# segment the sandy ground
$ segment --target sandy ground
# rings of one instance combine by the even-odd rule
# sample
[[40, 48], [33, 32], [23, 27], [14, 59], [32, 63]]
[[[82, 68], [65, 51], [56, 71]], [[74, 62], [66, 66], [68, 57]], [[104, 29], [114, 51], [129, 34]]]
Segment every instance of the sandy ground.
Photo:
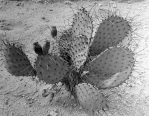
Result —
[[[25, 51], [32, 63], [35, 61], [36, 56], [33, 51], [32, 46], [33, 42], [37, 41], [42, 44], [45, 40], [49, 39], [54, 42], [50, 34], [51, 28], [54, 24], [58, 29], [60, 31], [70, 26], [73, 14], [79, 7], [83, 6], [88, 9], [90, 9], [94, 6], [95, 9], [91, 12], [94, 14], [101, 4], [105, 4], [108, 2], [78, 2], [74, 3], [70, 2], [48, 4], [44, 4], [32, 2], [0, 2], [0, 30], [1, 38], [6, 37], [12, 40], [18, 40], [25, 45]], [[149, 1], [141, 2], [128, 4], [126, 3], [121, 3], [117, 4], [121, 15], [125, 17], [133, 17], [136, 25], [139, 23], [138, 29], [134, 32], [139, 45], [136, 51], [136, 59], [137, 63], [133, 73], [129, 80], [120, 86], [109, 90], [99, 90], [109, 97], [108, 98], [109, 109], [104, 112], [100, 110], [98, 116], [149, 116], [149, 70], [149, 40], [148, 42], [149, 34]], [[1, 64], [0, 83], [0, 116], [68, 116], [82, 116], [87, 115], [84, 111], [78, 108], [73, 108], [53, 107], [49, 105], [50, 97], [42, 97], [41, 94], [43, 89], [51, 86], [43, 83], [37, 83], [30, 78], [32, 77], [21, 77], [17, 78], [8, 74]], [[52, 51], [55, 48], [51, 48]]]

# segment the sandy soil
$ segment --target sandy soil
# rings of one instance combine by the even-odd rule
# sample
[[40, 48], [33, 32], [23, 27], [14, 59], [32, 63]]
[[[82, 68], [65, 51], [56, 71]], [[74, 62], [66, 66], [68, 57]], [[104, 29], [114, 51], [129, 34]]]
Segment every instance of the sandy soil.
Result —
[[[44, 4], [32, 2], [0, 2], [0, 30], [1, 38], [6, 37], [12, 40], [18, 40], [25, 45], [25, 51], [32, 63], [35, 61], [36, 56], [33, 50], [32, 46], [33, 42], [37, 41], [42, 44], [45, 40], [49, 39], [54, 42], [54, 39], [50, 36], [51, 26], [55, 25], [60, 32], [66, 28], [70, 26], [73, 14], [79, 7], [83, 6], [88, 9], [90, 9], [95, 6], [93, 12], [92, 10], [92, 15], [94, 15], [96, 10], [98, 10], [100, 4], [106, 5], [107, 2], [66, 2], [60, 3]], [[134, 21], [139, 24], [138, 28], [134, 34], [137, 41], [139, 45], [136, 51], [136, 59], [137, 63], [133, 73], [129, 80], [125, 83], [118, 87], [108, 90], [99, 90], [108, 96], [108, 102], [109, 108], [106, 112], [99, 111], [98, 115], [101, 116], [149, 116], [149, 70], [149, 47], [148, 49], [149, 41], [148, 42], [149, 34], [149, 1], [144, 2], [140, 2], [128, 4], [126, 3], [118, 3], [117, 6], [120, 11], [120, 14], [125, 17], [128, 13], [128, 17], [135, 17]], [[77, 107], [76, 108], [62, 107], [54, 107], [49, 104], [51, 97], [42, 97], [42, 90], [45, 88], [51, 87], [50, 85], [46, 85], [43, 83], [37, 83], [30, 78], [32, 77], [21, 77], [17, 78], [8, 74], [1, 64], [0, 83], [0, 116], [68, 116], [77, 116], [75, 115], [82, 116], [87, 115], [85, 112]], [[107, 6], [103, 7], [107, 9]], [[51, 48], [52, 51], [55, 48]], [[134, 16], [139, 15], [136, 17]], [[97, 21], [94, 22], [98, 23]]]

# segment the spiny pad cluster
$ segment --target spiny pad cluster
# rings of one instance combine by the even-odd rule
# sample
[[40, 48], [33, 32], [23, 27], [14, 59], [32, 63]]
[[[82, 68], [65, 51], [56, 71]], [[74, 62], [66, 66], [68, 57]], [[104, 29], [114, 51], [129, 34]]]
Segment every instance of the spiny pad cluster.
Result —
[[[48, 84], [55, 84], [61, 82], [65, 85], [67, 89], [74, 97], [84, 108], [89, 110], [94, 111], [102, 108], [103, 98], [102, 94], [98, 92], [98, 89], [104, 88], [105, 89], [118, 86], [124, 82], [131, 75], [135, 63], [134, 54], [129, 48], [117, 46], [130, 34], [132, 28], [129, 22], [124, 18], [114, 14], [109, 16], [102, 20], [93, 38], [93, 42], [91, 43], [92, 36], [93, 30], [93, 22], [92, 18], [87, 11], [82, 7], [74, 16], [72, 25], [69, 29], [64, 31], [60, 37], [58, 42], [60, 54], [60, 57], [47, 52], [49, 51], [50, 45], [47, 41], [42, 48], [38, 43], [34, 43], [34, 52], [38, 55], [33, 67], [25, 54], [21, 48], [12, 44], [4, 43], [5, 47], [4, 55], [6, 60], [6, 68], [11, 75], [20, 76], [37, 76], [39, 80], [46, 82]], [[88, 60], [93, 56], [95, 58], [92, 60]], [[87, 71], [87, 73], [83, 72]]]

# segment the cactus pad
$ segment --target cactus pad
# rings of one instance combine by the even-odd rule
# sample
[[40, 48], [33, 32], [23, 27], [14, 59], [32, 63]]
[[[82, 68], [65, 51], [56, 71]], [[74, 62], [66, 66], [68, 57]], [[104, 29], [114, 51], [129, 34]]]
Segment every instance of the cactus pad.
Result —
[[97, 75], [89, 74], [84, 77], [84, 81], [85, 79], [87, 83], [88, 82], [92, 84], [101, 89], [103, 89], [110, 88], [118, 86], [126, 81], [129, 77], [132, 72], [132, 68], [129, 67], [128, 69], [124, 69], [126, 70], [118, 73], [117, 73], [109, 78], [104, 80], [103, 79], [108, 77], [103, 77], [99, 75]]
[[73, 62], [74, 67], [76, 67], [78, 69], [83, 65], [86, 60], [86, 59], [88, 55], [88, 47], [89, 49], [88, 41], [87, 37], [83, 35], [79, 35], [79, 36], [74, 37], [71, 43], [70, 51], [70, 55]]
[[77, 98], [79, 102], [79, 103], [83, 108], [92, 112], [98, 110], [100, 110], [102, 107], [102, 103], [104, 99], [103, 95], [100, 93], [99, 93], [98, 89], [94, 87], [90, 84], [85, 83], [81, 83], [81, 84], [76, 85], [76, 92]]
[[[85, 70], [88, 70], [89, 72], [86, 77], [85, 75], [84, 78], [87, 81], [85, 82], [89, 82], [95, 85], [96, 85], [96, 87], [102, 88], [109, 87], [113, 87], [118, 85], [127, 79], [131, 73], [133, 69], [134, 63], [135, 63], [134, 56], [133, 52], [128, 49], [120, 47], [114, 47], [107, 50], [100, 55], [91, 62], [85, 67]], [[108, 83], [112, 83], [110, 84], [108, 86]], [[100, 85], [104, 85], [103, 87]], [[107, 84], [105, 83], [106, 81], [107, 83]]]
[[27, 56], [24, 52], [21, 44], [16, 45], [18, 44], [16, 43], [11, 43], [7, 40], [2, 42], [5, 44], [4, 45], [4, 52], [5, 62], [5, 66], [9, 73], [15, 76], [35, 76], [36, 74], [36, 72], [32, 66]]
[[122, 17], [116, 15], [112, 15], [110, 16], [109, 16], [101, 22], [97, 30], [93, 41], [91, 46], [90, 47], [90, 55], [93, 56], [100, 54], [102, 52], [108, 48], [114, 46], [116, 46], [126, 38], [132, 30], [132, 28], [129, 21], [128, 21]]
[[92, 19], [89, 15], [89, 13], [84, 9], [86, 8], [80, 8], [78, 13], [74, 15], [72, 27], [71, 30], [72, 28], [72, 36], [83, 35], [85, 35], [89, 40], [90, 43], [90, 39], [92, 35], [93, 29]]
[[62, 59], [59, 57], [55, 55], [47, 54], [49, 55], [44, 55], [38, 56], [36, 61], [35, 64], [35, 68], [37, 72], [37, 76], [39, 79], [40, 80], [45, 82], [49, 84], [54, 84], [58, 82], [63, 79], [64, 75], [66, 74], [68, 70], [68, 66], [66, 62]]

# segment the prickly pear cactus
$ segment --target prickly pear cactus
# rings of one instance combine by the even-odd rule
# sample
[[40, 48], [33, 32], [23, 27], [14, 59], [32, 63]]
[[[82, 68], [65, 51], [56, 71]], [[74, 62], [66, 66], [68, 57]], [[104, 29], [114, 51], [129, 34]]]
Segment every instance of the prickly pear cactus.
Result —
[[128, 78], [132, 71], [134, 66], [135, 60], [134, 61], [134, 56], [133, 52], [126, 48], [118, 47], [115, 47], [108, 49], [96, 58], [85, 67], [85, 70], [89, 71], [88, 76], [85, 76], [86, 82], [89, 82], [95, 85], [96, 85], [96, 87], [102, 88], [113, 87], [118, 85], [125, 81]]
[[5, 60], [5, 66], [8, 72], [13, 75], [16, 76], [35, 76], [36, 74], [36, 72], [32, 66], [27, 56], [24, 52], [23, 50], [23, 46], [21, 44], [13, 42], [12, 44], [9, 40], [2, 40], [3, 42], [4, 47], [3, 52]]
[[71, 43], [70, 51], [70, 55], [74, 66], [75, 67], [78, 69], [83, 65], [86, 60], [86, 59], [88, 55], [88, 50], [89, 46], [88, 39], [87, 37], [83, 35], [79, 35], [79, 36], [74, 37]]
[[[97, 30], [93, 41], [91, 42], [92, 33], [93, 29], [92, 19], [87, 11], [83, 7], [74, 17], [72, 27], [62, 33], [58, 41], [60, 56], [56, 55], [50, 54], [48, 52], [50, 48], [50, 42], [47, 41], [42, 48], [38, 42], [34, 42], [34, 52], [38, 55], [35, 64], [34, 69], [31, 65], [27, 57], [23, 51], [21, 46], [17, 46], [8, 42], [4, 42], [5, 48], [4, 55], [6, 59], [6, 67], [8, 71], [13, 75], [18, 76], [38, 76], [39, 81], [43, 81], [48, 84], [55, 84], [61, 82], [66, 87], [65, 90], [61, 89], [63, 91], [58, 91], [55, 95], [55, 92], [52, 97], [55, 97], [51, 103], [53, 105], [56, 101], [57, 104], [67, 105], [72, 105], [71, 96], [75, 97], [73, 101], [79, 103], [85, 109], [91, 113], [90, 116], [94, 115], [94, 111], [103, 109], [107, 105], [104, 96], [97, 89], [105, 89], [115, 87], [123, 83], [131, 74], [133, 70], [135, 62], [134, 53], [130, 50], [128, 48], [118, 47], [118, 44], [124, 40], [128, 36], [131, 31], [131, 26], [127, 20], [122, 17], [115, 15], [111, 15], [104, 19], [102, 21]], [[54, 26], [51, 32], [52, 37], [57, 37], [57, 31]], [[93, 61], [90, 56], [94, 57]], [[44, 95], [47, 96], [47, 94]]]
[[98, 28], [94, 37], [94, 39], [91, 46], [90, 47], [90, 55], [93, 56], [100, 54], [102, 52], [108, 48], [114, 46], [116, 46], [126, 38], [132, 30], [132, 28], [130, 22], [125, 19], [124, 18], [117, 15], [113, 15], [115, 14], [112, 15], [107, 17], [108, 18], [103, 19]]
[[94, 111], [99, 110], [100, 110], [106, 106], [105, 104], [106, 104], [105, 100], [102, 94], [100, 93], [99, 93], [98, 89], [93, 86], [90, 84], [85, 83], [81, 83], [77, 85], [76, 84], [75, 90], [76, 88], [76, 93], [78, 101], [81, 106], [88, 111], [89, 111], [89, 112], [92, 116], [94, 115]]
[[87, 12], [85, 8], [81, 8], [77, 13], [77, 14], [74, 15], [73, 22], [71, 30], [72, 30], [72, 36], [83, 35], [85, 35], [89, 40], [88, 42], [90, 42], [90, 38], [91, 38], [93, 30], [92, 18], [90, 17], [88, 12]]
[[55, 55], [49, 54], [47, 55], [40, 55], [38, 56], [36, 61], [35, 64], [35, 71], [36, 69], [38, 79], [45, 82], [49, 84], [54, 84], [62, 80], [64, 76], [68, 70], [68, 66], [66, 62], [64, 60], [57, 56]]

